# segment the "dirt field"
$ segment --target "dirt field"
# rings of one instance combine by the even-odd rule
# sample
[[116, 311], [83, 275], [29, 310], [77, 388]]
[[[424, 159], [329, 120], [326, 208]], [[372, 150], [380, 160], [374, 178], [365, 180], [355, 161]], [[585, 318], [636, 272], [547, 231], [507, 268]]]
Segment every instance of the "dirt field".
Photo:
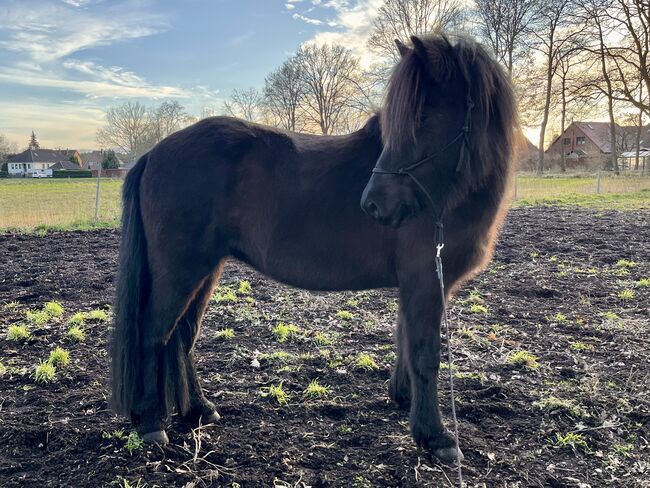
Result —
[[[389, 404], [386, 385], [394, 355], [391, 336], [396, 306], [394, 291], [326, 294], [307, 293], [276, 284], [236, 263], [230, 263], [205, 321], [198, 352], [199, 368], [207, 395], [218, 403], [222, 419], [218, 424], [192, 433], [174, 419], [169, 430], [171, 444], [164, 449], [139, 446], [136, 438], [127, 439], [130, 426], [107, 411], [107, 322], [85, 317], [83, 343], [68, 339], [69, 320], [77, 312], [110, 307], [118, 241], [116, 230], [50, 234], [45, 236], [0, 235], [0, 476], [0, 486], [180, 486], [291, 486], [338, 487], [451, 486], [455, 472], [416, 450], [408, 433], [407, 414]], [[650, 211], [622, 212], [534, 207], [512, 210], [491, 267], [467, 286], [452, 303], [451, 318], [462, 451], [466, 454], [464, 473], [469, 487], [650, 487], [650, 281]], [[58, 368], [54, 382], [39, 385], [33, 378], [34, 368], [58, 345], [70, 351], [70, 364]], [[60, 318], [26, 321], [26, 310], [38, 310], [48, 300], [58, 300], [66, 310]], [[31, 337], [23, 341], [7, 339], [9, 325], [26, 322]], [[445, 419], [449, 421], [447, 369], [441, 371], [441, 394]], [[273, 331], [280, 323], [298, 326], [283, 343]], [[367, 370], [357, 368], [361, 352], [373, 358], [378, 368]], [[281, 385], [288, 397], [285, 405], [269, 394], [269, 387]], [[312, 379], [329, 388], [307, 390]]]

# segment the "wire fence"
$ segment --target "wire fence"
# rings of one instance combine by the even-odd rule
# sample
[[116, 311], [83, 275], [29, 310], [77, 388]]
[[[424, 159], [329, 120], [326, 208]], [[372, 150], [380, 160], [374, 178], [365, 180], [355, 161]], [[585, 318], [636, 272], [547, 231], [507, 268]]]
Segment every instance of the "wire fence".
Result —
[[533, 200], [559, 198], [571, 195], [587, 195], [624, 194], [650, 190], [650, 176], [630, 173], [622, 174], [606, 171], [600, 171], [594, 174], [556, 175], [535, 176], [531, 174], [523, 173], [517, 174], [514, 179], [513, 199], [518, 200]]

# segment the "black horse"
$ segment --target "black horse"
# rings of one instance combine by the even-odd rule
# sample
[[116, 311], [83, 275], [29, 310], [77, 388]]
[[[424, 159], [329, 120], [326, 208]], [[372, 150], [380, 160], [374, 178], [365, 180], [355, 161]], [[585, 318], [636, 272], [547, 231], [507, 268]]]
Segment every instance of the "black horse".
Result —
[[400, 305], [396, 337], [398, 357], [389, 384], [389, 397], [410, 411], [411, 430], [416, 443], [446, 461], [457, 458], [453, 438], [445, 431], [438, 406], [437, 381], [439, 365], [442, 299], [434, 268], [436, 221], [444, 221], [446, 246], [443, 252], [447, 284], [450, 293], [490, 259], [503, 213], [504, 195], [510, 170], [517, 125], [515, 103], [507, 75], [479, 44], [462, 37], [452, 42], [442, 35], [411, 38], [412, 47], [397, 42], [402, 56], [391, 77], [383, 109], [356, 132], [341, 136], [320, 136], [292, 133], [228, 117], [207, 118], [168, 137], [140, 159], [128, 175], [123, 190], [122, 234], [112, 350], [112, 407], [130, 418], [146, 441], [166, 443], [165, 422], [173, 409], [190, 422], [207, 424], [219, 418], [214, 405], [204, 397], [195, 369], [193, 352], [202, 319], [225, 260], [232, 256], [278, 281], [313, 290], [355, 290], [399, 286]]

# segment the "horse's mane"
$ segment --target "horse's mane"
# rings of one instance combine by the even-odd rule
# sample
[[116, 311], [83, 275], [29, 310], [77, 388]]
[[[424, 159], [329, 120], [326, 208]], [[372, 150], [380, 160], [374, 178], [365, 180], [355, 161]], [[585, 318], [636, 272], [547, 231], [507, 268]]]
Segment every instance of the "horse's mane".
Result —
[[471, 151], [473, 160], [498, 157], [505, 163], [510, 162], [519, 127], [515, 100], [510, 81], [505, 72], [480, 44], [464, 36], [454, 36], [453, 40], [442, 34], [434, 34], [418, 38], [429, 54], [428, 67], [413, 48], [404, 55], [394, 69], [389, 82], [384, 105], [381, 111], [381, 126], [384, 145], [390, 148], [399, 149], [414, 142], [417, 125], [422, 117], [427, 93], [434, 85], [432, 74], [443, 83], [450, 80], [464, 84], [475, 105], [472, 115]]

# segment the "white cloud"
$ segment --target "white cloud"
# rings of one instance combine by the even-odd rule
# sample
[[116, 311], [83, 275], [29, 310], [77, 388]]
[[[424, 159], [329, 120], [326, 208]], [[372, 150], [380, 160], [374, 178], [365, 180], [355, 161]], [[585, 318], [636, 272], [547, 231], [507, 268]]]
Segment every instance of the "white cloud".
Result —
[[295, 5], [291, 3], [286, 3], [285, 6], [286, 9], [289, 10], [293, 10], [295, 9]]

